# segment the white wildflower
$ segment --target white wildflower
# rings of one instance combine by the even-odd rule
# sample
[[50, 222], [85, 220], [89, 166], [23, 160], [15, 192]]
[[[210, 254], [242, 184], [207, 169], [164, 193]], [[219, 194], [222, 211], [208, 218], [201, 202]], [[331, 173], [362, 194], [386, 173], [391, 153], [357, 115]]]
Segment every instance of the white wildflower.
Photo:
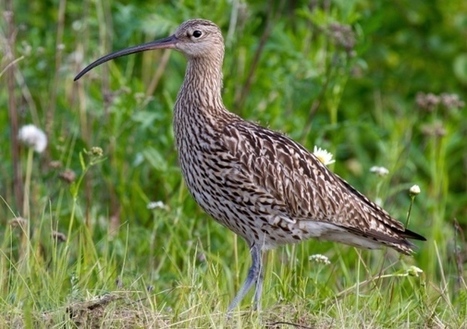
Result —
[[31, 124], [30, 125], [26, 125], [22, 127], [19, 131], [18, 136], [19, 140], [28, 146], [34, 149], [36, 152], [41, 153], [44, 151], [47, 145], [47, 138], [45, 134], [42, 130]]
[[374, 166], [370, 168], [370, 172], [375, 174], [381, 177], [385, 176], [389, 174], [389, 170], [387, 168], [380, 166]]
[[147, 204], [147, 209], [153, 210], [154, 209], [166, 209], [167, 206], [161, 201], [152, 201]]
[[407, 273], [409, 276], [413, 276], [418, 277], [422, 272], [423, 274], [423, 270], [415, 266], [411, 266], [407, 269]]
[[421, 190], [419, 186], [417, 185], [413, 185], [409, 190], [409, 194], [410, 196], [414, 196], [420, 194]]
[[313, 261], [317, 263], [321, 263], [325, 265], [327, 265], [331, 264], [331, 263], [327, 257], [321, 254], [316, 254], [309, 256], [309, 261]]
[[317, 157], [320, 162], [327, 166], [335, 162], [336, 161], [331, 158], [333, 158], [333, 154], [324, 149], [322, 149], [316, 146], [314, 146], [313, 154]]

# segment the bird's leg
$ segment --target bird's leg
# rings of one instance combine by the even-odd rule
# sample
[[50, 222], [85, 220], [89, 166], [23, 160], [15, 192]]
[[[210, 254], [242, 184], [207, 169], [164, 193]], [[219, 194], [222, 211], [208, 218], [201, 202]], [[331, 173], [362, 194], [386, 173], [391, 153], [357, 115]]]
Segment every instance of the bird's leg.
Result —
[[[263, 258], [263, 254], [260, 249], [258, 257], [259, 259], [259, 274], [257, 279], [256, 280], [256, 284], [255, 297], [253, 301], [253, 309], [259, 311], [261, 308], [261, 297], [263, 290], [263, 284], [264, 274], [263, 263], [264, 265]], [[252, 253], [252, 259], [253, 257], [253, 251]]]
[[260, 298], [262, 287], [262, 264], [261, 249], [259, 245], [253, 244], [250, 249], [251, 256], [252, 260], [252, 264], [250, 268], [246, 279], [241, 288], [233, 300], [230, 304], [228, 308], [228, 314], [235, 308], [236, 308], [241, 301], [251, 288], [253, 284], [256, 284], [256, 289], [254, 298], [255, 308], [257, 308]]

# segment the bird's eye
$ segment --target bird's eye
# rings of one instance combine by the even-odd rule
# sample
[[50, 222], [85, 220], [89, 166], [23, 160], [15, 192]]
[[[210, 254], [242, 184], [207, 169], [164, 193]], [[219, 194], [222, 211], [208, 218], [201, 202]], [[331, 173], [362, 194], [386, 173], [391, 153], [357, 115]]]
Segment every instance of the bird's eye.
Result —
[[197, 30], [196, 29], [193, 33], [193, 37], [197, 38], [201, 37], [202, 33], [201, 31]]

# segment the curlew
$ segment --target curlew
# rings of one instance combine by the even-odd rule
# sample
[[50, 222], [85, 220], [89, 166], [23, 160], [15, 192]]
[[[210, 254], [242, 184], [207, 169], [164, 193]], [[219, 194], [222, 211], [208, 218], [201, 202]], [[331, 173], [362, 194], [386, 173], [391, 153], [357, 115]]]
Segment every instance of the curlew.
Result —
[[254, 307], [259, 308], [263, 277], [262, 252], [280, 245], [298, 242], [312, 238], [334, 241], [363, 248], [373, 249], [388, 246], [404, 254], [412, 253], [415, 246], [407, 239], [426, 240], [422, 236], [407, 229], [385, 211], [324, 166], [315, 156], [298, 143], [279, 133], [244, 120], [226, 109], [221, 96], [224, 43], [220, 28], [210, 21], [196, 18], [182, 23], [173, 35], [166, 38], [121, 50], [107, 55], [90, 64], [76, 76], [75, 81], [95, 67], [117, 57], [153, 49], [174, 49], [183, 53], [188, 61], [184, 80], [175, 103], [173, 124], [179, 161], [184, 179], [191, 194], [199, 205], [217, 221], [241, 237], [249, 244], [252, 261], [246, 279], [228, 308], [228, 312], [236, 308], [252, 286], [256, 285], [254, 296]]

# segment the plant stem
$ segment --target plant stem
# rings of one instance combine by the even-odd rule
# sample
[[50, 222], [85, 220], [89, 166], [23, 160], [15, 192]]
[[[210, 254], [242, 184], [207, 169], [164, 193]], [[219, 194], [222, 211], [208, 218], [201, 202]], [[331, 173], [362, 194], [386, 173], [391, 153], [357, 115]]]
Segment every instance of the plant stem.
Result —
[[415, 197], [416, 196], [410, 196], [411, 198], [411, 200], [407, 214], [407, 216], [405, 226], [407, 228], [409, 224], [411, 212]]
[[23, 210], [22, 214], [23, 218], [29, 220], [30, 216], [30, 199], [29, 201], [30, 193], [30, 188], [32, 172], [33, 158], [34, 149], [30, 146], [28, 149], [28, 154], [26, 168], [26, 176], [24, 188], [23, 201]]

